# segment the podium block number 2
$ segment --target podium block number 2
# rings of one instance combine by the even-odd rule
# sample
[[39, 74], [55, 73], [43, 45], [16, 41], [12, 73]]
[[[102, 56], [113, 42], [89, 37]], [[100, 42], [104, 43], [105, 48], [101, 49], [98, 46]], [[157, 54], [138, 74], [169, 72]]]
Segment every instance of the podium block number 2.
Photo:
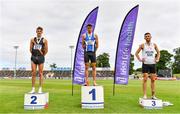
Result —
[[89, 91], [89, 94], [92, 94], [92, 100], [96, 100], [96, 89], [91, 89], [93, 90]]
[[31, 104], [37, 104], [36, 99], [37, 101], [37, 96], [31, 96], [31, 101], [32, 99]]

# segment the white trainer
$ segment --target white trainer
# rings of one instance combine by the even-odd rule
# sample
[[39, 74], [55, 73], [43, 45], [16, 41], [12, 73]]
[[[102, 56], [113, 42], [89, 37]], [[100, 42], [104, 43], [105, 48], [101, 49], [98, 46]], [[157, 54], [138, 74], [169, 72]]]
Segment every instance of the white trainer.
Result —
[[42, 91], [42, 87], [39, 87], [38, 93], [44, 93]]
[[143, 99], [147, 99], [147, 96], [145, 95], [144, 94]]
[[155, 100], [159, 99], [158, 98], [154, 96], [150, 97]]
[[28, 93], [32, 93], [30, 94], [35, 93], [35, 88], [31, 88], [33, 89]]

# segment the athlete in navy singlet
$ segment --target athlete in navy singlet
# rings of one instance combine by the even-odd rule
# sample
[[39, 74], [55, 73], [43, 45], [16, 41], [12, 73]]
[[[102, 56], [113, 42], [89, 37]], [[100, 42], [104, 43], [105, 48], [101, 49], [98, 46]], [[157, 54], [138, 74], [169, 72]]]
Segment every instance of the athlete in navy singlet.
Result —
[[42, 38], [43, 29], [42, 27], [38, 27], [36, 30], [37, 36], [31, 39], [30, 44], [31, 60], [32, 76], [32, 90], [28, 93], [34, 93], [35, 91], [35, 86], [36, 74], [36, 70], [38, 66], [39, 80], [39, 88], [38, 93], [42, 93], [42, 89], [43, 77], [43, 70], [45, 59], [45, 55], [47, 54], [48, 50], [48, 44], [47, 40], [43, 37]]

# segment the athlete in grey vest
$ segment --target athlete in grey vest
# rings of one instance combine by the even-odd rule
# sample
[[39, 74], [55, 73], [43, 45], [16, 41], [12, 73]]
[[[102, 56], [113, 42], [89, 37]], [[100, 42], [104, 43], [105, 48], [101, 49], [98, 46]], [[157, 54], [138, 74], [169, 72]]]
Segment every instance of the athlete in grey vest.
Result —
[[[159, 61], [160, 57], [160, 53], [158, 48], [156, 44], [151, 42], [151, 34], [149, 33], [145, 33], [144, 38], [146, 41], [145, 43], [141, 44], [137, 50], [135, 56], [136, 54], [137, 59], [141, 62], [142, 62], [142, 66], [143, 80], [143, 94], [144, 94], [143, 98], [145, 99], [147, 98], [147, 94], [146, 89], [147, 91], [147, 86], [148, 72], [150, 75], [151, 83], [152, 99], [158, 99], [155, 96], [155, 81], [157, 77], [156, 76], [156, 63]], [[139, 53], [142, 49], [142, 57], [139, 56]]]

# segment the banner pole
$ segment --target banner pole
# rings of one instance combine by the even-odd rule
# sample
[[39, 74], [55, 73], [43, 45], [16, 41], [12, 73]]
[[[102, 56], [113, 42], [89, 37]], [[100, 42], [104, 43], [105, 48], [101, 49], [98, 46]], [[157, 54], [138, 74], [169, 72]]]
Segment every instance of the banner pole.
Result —
[[[77, 84], [82, 85], [84, 78], [85, 73], [84, 70], [80, 70], [83, 69], [85, 67], [84, 62], [84, 57], [83, 53], [84, 53], [82, 45], [82, 34], [86, 33], [86, 27], [88, 23], [92, 24], [94, 28], [93, 31], [94, 31], [96, 23], [97, 16], [98, 10], [98, 6], [92, 10], [87, 16], [84, 21], [81, 27], [81, 28], [78, 38], [76, 46], [75, 54], [74, 59], [73, 71], [72, 82], [72, 97], [74, 93], [74, 84]], [[74, 80], [76, 79], [78, 78], [78, 80]]]
[[115, 94], [115, 83], [113, 83], [113, 97]]
[[[128, 83], [129, 74], [129, 70], [130, 64], [129, 64], [131, 53], [132, 46], [134, 37], [135, 30], [137, 18], [138, 11], [139, 5], [137, 5], [131, 9], [126, 15], [121, 26], [118, 39], [116, 51], [115, 65], [114, 74], [114, 80], [113, 91], [113, 95], [115, 95], [115, 84], [122, 84], [127, 85]], [[126, 70], [124, 70], [123, 66], [126, 66]]]
[[[115, 69], [114, 71], [114, 75], [113, 88], [113, 97], [115, 94]], [[116, 67], [116, 66], [115, 65], [115, 67]]]
[[73, 89], [74, 90], [73, 77], [72, 80], [72, 97], [74, 93]]

